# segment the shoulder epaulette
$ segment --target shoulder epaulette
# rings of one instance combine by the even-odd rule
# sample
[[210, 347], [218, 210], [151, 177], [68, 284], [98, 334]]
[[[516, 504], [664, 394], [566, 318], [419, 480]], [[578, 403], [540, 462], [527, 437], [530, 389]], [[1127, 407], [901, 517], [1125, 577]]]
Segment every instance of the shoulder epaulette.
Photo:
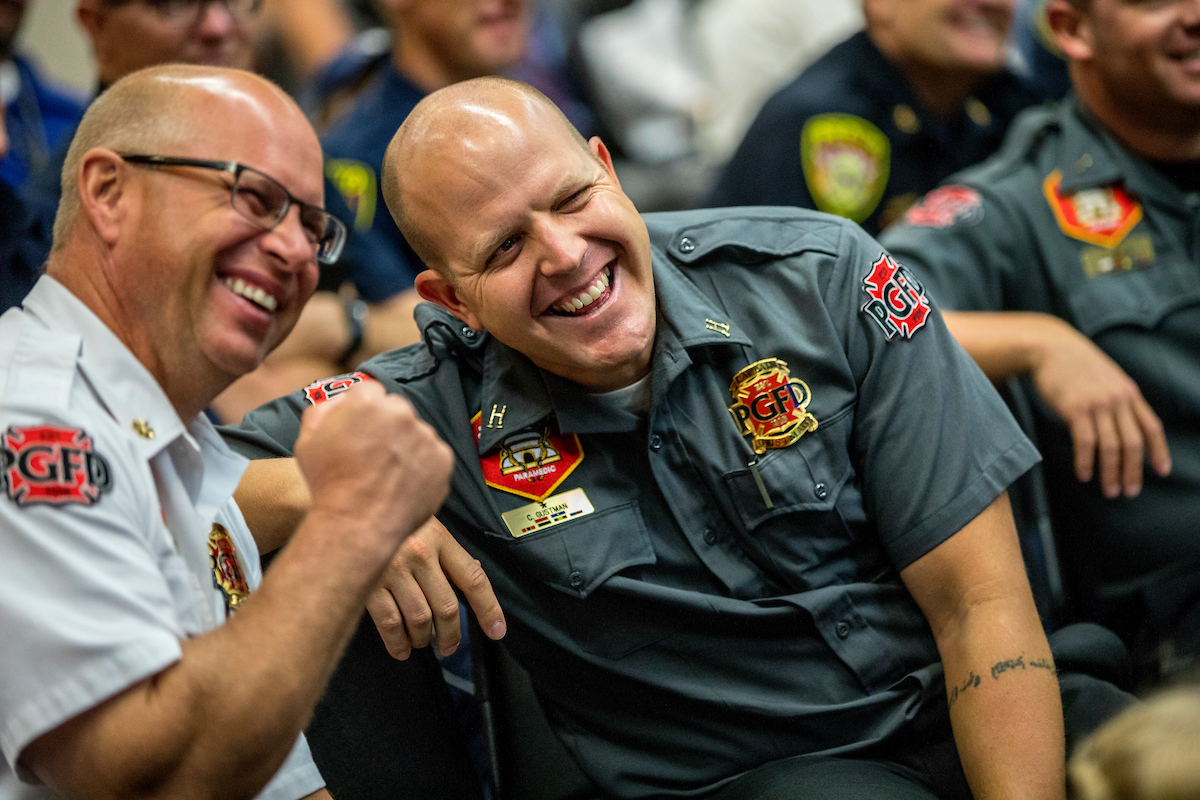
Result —
[[653, 243], [666, 252], [678, 263], [693, 266], [700, 264], [719, 251], [723, 258], [750, 264], [768, 257], [786, 256], [808, 251], [836, 254], [845, 226], [852, 224], [841, 218], [806, 209], [787, 207], [745, 207], [741, 208], [647, 214], [643, 215]]

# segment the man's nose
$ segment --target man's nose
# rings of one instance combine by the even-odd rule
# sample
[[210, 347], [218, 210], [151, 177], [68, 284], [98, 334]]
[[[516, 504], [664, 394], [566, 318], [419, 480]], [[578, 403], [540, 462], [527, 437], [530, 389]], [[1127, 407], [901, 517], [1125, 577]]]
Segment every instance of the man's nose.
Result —
[[197, 33], [207, 38], [223, 38], [230, 35], [238, 25], [239, 21], [223, 0], [210, 0], [203, 3], [200, 12], [200, 16], [197, 21]]
[[570, 226], [554, 221], [548, 221], [541, 225], [538, 237], [542, 244], [542, 251], [539, 255], [539, 265], [542, 273], [548, 275], [566, 272], [577, 269], [581, 263], [588, 247], [588, 241]]
[[283, 266], [290, 270], [295, 270], [303, 267], [310, 262], [316, 263], [316, 247], [300, 221], [300, 207], [292, 206], [282, 220], [266, 234], [263, 240], [264, 246], [281, 261]]

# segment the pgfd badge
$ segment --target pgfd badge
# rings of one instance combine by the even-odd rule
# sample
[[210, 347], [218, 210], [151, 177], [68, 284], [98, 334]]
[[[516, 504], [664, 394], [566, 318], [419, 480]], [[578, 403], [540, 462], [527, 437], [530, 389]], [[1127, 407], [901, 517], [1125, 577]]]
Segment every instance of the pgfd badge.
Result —
[[105, 458], [94, 451], [92, 439], [81, 429], [43, 425], [28, 427], [10, 427], [0, 437], [0, 481], [8, 497], [20, 507], [37, 503], [55, 505], [76, 504], [93, 506], [112, 485], [111, 470]]
[[878, 258], [872, 265], [870, 273], [863, 279], [863, 287], [870, 299], [862, 306], [862, 310], [881, 327], [887, 339], [891, 339], [898, 334], [907, 340], [926, 323], [930, 307], [923, 285], [906, 269], [884, 252]]
[[[550, 417], [537, 426], [513, 433], [501, 440], [498, 446], [481, 458], [481, 467], [487, 486], [541, 502], [558, 487], [582, 460], [584, 455], [578, 435], [563, 436]], [[481, 414], [477, 413], [471, 422], [476, 444], [478, 444], [481, 430]]]
[[305, 387], [303, 391], [305, 399], [312, 405], [318, 405], [332, 399], [348, 390], [355, 385], [364, 381], [374, 380], [368, 374], [361, 372], [354, 373], [317, 381]]
[[250, 590], [242, 572], [233, 540], [227, 530], [220, 524], [214, 523], [209, 536], [208, 547], [213, 574], [214, 585], [219, 589], [224, 598], [227, 612], [236, 610], [239, 604], [249, 596]]
[[787, 363], [774, 357], [753, 363], [734, 375], [730, 390], [735, 402], [729, 410], [741, 433], [753, 437], [751, 445], [755, 453], [760, 455], [768, 450], [789, 447], [806, 433], [818, 429], [818, 420], [806, 410], [812, 397], [809, 388], [802, 380], [791, 378]]

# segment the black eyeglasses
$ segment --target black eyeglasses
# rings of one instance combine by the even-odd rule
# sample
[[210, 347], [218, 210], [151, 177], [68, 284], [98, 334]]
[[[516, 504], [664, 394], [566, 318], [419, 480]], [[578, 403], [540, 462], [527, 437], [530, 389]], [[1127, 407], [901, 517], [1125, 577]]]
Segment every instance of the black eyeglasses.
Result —
[[237, 162], [136, 154], [119, 154], [126, 162], [158, 167], [177, 166], [207, 169], [229, 173], [234, 176], [230, 188], [231, 206], [242, 216], [265, 230], [272, 230], [284, 219], [293, 205], [300, 209], [300, 222], [309, 240], [313, 245], [316, 259], [319, 263], [328, 265], [336, 262], [342, 252], [347, 236], [347, 229], [343, 223], [327, 211], [297, 199], [279, 182], [262, 172]]
[[259, 11], [263, 0], [107, 0], [107, 4], [113, 6], [127, 5], [133, 2], [140, 2], [153, 10], [164, 20], [182, 27], [189, 27], [198, 23], [209, 5], [215, 2], [220, 2], [234, 19], [241, 21], [250, 17]]

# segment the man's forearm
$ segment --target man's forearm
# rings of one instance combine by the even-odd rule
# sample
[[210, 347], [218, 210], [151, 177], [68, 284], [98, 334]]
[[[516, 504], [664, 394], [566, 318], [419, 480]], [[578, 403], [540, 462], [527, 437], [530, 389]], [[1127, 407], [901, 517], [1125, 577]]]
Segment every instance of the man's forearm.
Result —
[[981, 800], [996, 798], [1062, 798], [1065, 792], [1063, 719], [1056, 670], [1036, 613], [1020, 607], [1024, 604], [1006, 599], [980, 604], [963, 619], [961, 627], [945, 632], [938, 642], [943, 659], [952, 727], [962, 764], [975, 797]]
[[1033, 312], [992, 312], [946, 311], [943, 315], [947, 326], [958, 342], [993, 382], [1001, 382], [1012, 376], [1032, 371], [1041, 360], [1043, 348], [1052, 347], [1055, 339], [1068, 333], [1068, 326], [1063, 320], [1048, 314]]

